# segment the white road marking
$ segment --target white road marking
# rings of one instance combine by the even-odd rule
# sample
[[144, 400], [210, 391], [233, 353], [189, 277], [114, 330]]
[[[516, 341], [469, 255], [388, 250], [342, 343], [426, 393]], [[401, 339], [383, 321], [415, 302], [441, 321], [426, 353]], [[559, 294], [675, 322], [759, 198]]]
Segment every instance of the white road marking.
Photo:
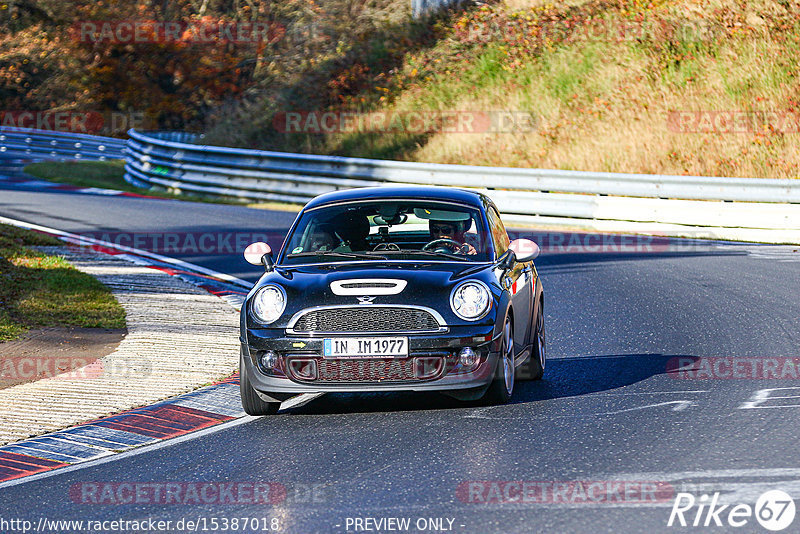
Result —
[[211, 276], [250, 289], [253, 284], [234, 276], [216, 271], [197, 265], [147, 251], [79, 235], [39, 225], [0, 216], [0, 222], [26, 229], [36, 230], [58, 236], [71, 243], [84, 246], [91, 245], [96, 245], [137, 255], [156, 260], [163, 263], [174, 265], [183, 269]]
[[776, 245], [750, 246], [724, 245], [717, 247], [729, 250], [740, 250], [746, 252], [749, 258], [758, 259], [771, 260], [781, 262], [800, 262], [800, 248], [796, 245]]
[[[696, 402], [689, 400], [676, 400], [628, 408], [615, 411], [575, 414], [577, 415], [548, 415], [548, 417], [557, 418], [582, 418], [595, 416], [610, 415], [649, 408], [658, 407], [666, 405], [675, 405], [671, 411], [682, 411], [692, 406], [697, 406]], [[553, 399], [541, 399], [544, 400], [579, 400], [596, 397], [605, 397], [672, 394], [710, 393], [710, 390], [690, 390], [684, 391], [679, 391], [628, 392], [612, 393], [597, 393], [565, 398]], [[486, 414], [490, 411], [509, 406], [491, 406], [474, 409], [471, 413], [464, 416], [464, 418], [486, 419], [513, 419], [517, 416], [503, 417], [496, 417]]]
[[710, 393], [710, 390], [676, 390], [674, 391], [663, 391], [641, 392], [612, 393], [598, 393], [590, 395], [592, 396], [615, 396], [638, 395], [645, 395], [668, 394], [677, 394], [700, 393]]
[[669, 405], [675, 405], [672, 409], [672, 411], [682, 411], [692, 406], [697, 406], [696, 402], [685, 400], [679, 400], [675, 401], [670, 401], [628, 408], [614, 411], [604, 412], [592, 414], [593, 415], [611, 415], [633, 411]]
[[772, 392], [779, 391], [793, 390], [800, 393], [800, 387], [785, 387], [781, 388], [770, 388], [758, 390], [752, 395], [750, 400], [743, 403], [738, 409], [754, 409], [777, 408], [789, 408], [800, 407], [800, 404], [766, 405], [762, 405], [770, 400], [779, 399], [800, 399], [800, 395], [776, 396], [771, 395]]
[[[548, 414], [547, 418], [585, 418], [612, 415], [633, 411], [670, 405], [675, 405], [671, 411], [682, 411], [693, 406], [697, 406], [696, 402], [688, 400], [678, 400], [645, 405], [612, 411], [562, 415]], [[509, 420], [519, 417], [515, 415], [504, 417], [499, 417], [488, 415], [487, 412], [493, 409], [506, 407], [508, 406], [489, 406], [491, 407], [479, 408], [462, 418], [486, 419], [499, 420], [497, 419]]]

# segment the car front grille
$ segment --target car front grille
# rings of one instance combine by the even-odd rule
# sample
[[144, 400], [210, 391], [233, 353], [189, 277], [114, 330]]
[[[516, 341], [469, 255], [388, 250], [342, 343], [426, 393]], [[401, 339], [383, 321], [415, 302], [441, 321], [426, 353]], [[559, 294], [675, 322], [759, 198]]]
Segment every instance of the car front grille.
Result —
[[300, 333], [325, 332], [323, 333], [394, 332], [435, 332], [440, 330], [441, 326], [432, 313], [423, 309], [398, 307], [366, 305], [364, 306], [311, 310], [300, 317], [295, 323], [291, 330]]
[[413, 358], [392, 359], [384, 358], [322, 359], [315, 359], [315, 378], [302, 376], [294, 370], [303, 361], [308, 362], [310, 358], [290, 359], [288, 366], [289, 377], [297, 382], [310, 383], [341, 384], [366, 383], [407, 383], [434, 380], [442, 377], [447, 372], [447, 366], [443, 357], [428, 357], [423, 359]]

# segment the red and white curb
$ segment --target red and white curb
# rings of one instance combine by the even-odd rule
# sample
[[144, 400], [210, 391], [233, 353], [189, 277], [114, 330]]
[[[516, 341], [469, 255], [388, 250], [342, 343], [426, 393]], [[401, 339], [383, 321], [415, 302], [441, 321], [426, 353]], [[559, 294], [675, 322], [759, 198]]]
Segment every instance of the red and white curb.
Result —
[[128, 411], [79, 425], [71, 428], [0, 447], [0, 488], [6, 482], [105, 457], [134, 448], [181, 436], [227, 422], [245, 415], [240, 405], [238, 379], [237, 375], [228, 380], [149, 406]]
[[[55, 432], [16, 442], [0, 447], [0, 486], [18, 479], [113, 455], [133, 448], [156, 443], [222, 424], [245, 415], [241, 407], [237, 374], [230, 379], [149, 406], [138, 408]], [[0, 222], [50, 235], [70, 244], [117, 256], [185, 280], [222, 298], [238, 311], [246, 294], [244, 289], [252, 284], [238, 278], [175, 259], [145, 251], [89, 238], [43, 226], [7, 218], [0, 216]], [[298, 405], [296, 400], [286, 406]]]

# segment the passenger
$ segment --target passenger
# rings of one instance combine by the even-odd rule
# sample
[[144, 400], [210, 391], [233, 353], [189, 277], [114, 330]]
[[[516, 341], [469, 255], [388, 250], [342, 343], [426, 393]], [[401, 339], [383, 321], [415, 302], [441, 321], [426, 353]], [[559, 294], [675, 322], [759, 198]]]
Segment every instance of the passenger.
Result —
[[308, 251], [320, 252], [331, 251], [336, 245], [336, 241], [333, 235], [333, 230], [327, 225], [318, 225], [309, 236], [308, 240], [309, 246], [305, 248]]

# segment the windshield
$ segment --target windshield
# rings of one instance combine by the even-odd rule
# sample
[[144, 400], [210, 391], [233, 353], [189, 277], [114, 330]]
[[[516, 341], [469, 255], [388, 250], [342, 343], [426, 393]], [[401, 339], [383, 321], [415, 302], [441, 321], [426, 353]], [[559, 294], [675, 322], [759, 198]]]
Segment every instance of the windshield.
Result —
[[369, 261], [404, 260], [427, 260], [473, 262], [485, 262], [493, 259], [491, 243], [485, 220], [478, 209], [444, 202], [387, 200], [383, 201], [367, 201], [312, 209], [303, 214], [287, 240], [280, 263], [291, 264], [362, 260]]

